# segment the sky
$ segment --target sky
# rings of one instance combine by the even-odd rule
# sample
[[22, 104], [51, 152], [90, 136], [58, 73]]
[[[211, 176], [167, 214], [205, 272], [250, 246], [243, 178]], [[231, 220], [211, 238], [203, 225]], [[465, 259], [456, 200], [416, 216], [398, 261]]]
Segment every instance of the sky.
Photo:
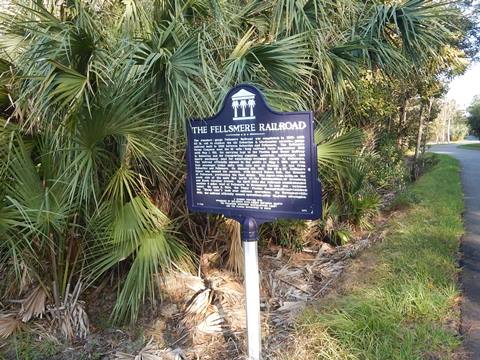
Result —
[[464, 74], [453, 79], [449, 86], [449, 90], [446, 96], [448, 99], [452, 99], [456, 101], [460, 108], [465, 109], [469, 106], [472, 100], [475, 95], [480, 95], [480, 62], [472, 64]]

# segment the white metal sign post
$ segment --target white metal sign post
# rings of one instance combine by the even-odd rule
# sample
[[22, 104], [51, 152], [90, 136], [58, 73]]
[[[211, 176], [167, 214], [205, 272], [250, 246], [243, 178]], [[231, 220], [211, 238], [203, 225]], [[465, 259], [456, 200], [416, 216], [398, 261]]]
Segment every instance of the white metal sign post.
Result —
[[246, 316], [248, 352], [249, 360], [261, 360], [261, 328], [260, 305], [260, 281], [258, 263], [258, 239], [257, 224], [254, 218], [246, 217], [242, 223], [242, 236], [244, 255], [244, 273], [246, 304]]

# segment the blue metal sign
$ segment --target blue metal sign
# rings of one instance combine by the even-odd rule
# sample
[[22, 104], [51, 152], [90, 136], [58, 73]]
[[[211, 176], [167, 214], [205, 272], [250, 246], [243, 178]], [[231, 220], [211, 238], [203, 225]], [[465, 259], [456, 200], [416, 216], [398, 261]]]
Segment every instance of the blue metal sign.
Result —
[[280, 113], [269, 108], [259, 90], [250, 85], [240, 85], [235, 87], [227, 94], [221, 111], [212, 118], [197, 120], [189, 120], [187, 128], [188, 141], [187, 156], [188, 167], [187, 190], [187, 199], [190, 210], [222, 214], [228, 217], [237, 219], [254, 218], [258, 223], [281, 218], [316, 219], [321, 216], [321, 187], [318, 180], [316, 147], [313, 138], [313, 117], [311, 112]]

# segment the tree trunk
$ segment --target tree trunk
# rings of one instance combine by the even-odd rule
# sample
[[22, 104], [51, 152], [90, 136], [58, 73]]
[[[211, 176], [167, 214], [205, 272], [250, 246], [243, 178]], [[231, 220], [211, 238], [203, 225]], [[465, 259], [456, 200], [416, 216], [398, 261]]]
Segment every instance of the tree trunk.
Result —
[[407, 121], [407, 110], [409, 102], [409, 98], [406, 94], [403, 100], [403, 102], [400, 108], [399, 130], [398, 133], [397, 143], [401, 148], [403, 145], [403, 139], [406, 125]]
[[425, 105], [423, 101], [421, 101], [419, 119], [419, 123], [417, 135], [417, 140], [415, 149], [415, 153], [412, 165], [411, 174], [413, 180], [417, 179], [418, 173], [418, 161], [420, 156], [422, 139], [423, 135], [423, 127], [424, 119], [423, 115], [424, 109], [424, 105]]
[[444, 144], [447, 140], [447, 118], [445, 108], [442, 108], [441, 113], [442, 118], [443, 116], [443, 122], [442, 137], [442, 141]]
[[[428, 133], [427, 135], [426, 131], [423, 131], [422, 142], [422, 151], [421, 155], [422, 163], [422, 168], [425, 166], [424, 161], [425, 157], [424, 157], [426, 149], [426, 145]], [[432, 96], [429, 100], [429, 104], [426, 116], [425, 118], [427, 121], [428, 122], [432, 120], [431, 117], [431, 112], [433, 104], [434, 99]]]
[[450, 143], [451, 135], [451, 118], [450, 114], [448, 114], [447, 125], [447, 143]]

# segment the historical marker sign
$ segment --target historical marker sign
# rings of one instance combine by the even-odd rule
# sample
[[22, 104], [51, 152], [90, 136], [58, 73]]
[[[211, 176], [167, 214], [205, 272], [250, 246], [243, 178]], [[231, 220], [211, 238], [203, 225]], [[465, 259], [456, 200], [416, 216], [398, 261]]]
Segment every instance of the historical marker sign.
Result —
[[221, 214], [239, 220], [243, 226], [242, 236], [244, 252], [248, 351], [250, 360], [261, 360], [259, 275], [257, 252], [257, 224], [278, 218], [317, 219], [321, 213], [321, 190], [317, 175], [317, 164], [316, 147], [313, 140], [313, 118], [311, 112], [280, 113], [270, 109], [261, 94], [255, 87], [248, 85], [239, 85], [231, 90], [227, 95], [221, 111], [211, 119], [189, 120], [187, 132], [188, 138], [187, 158], [188, 164], [187, 199], [190, 210]]
[[321, 191], [317, 173], [316, 147], [313, 140], [313, 118], [311, 112], [280, 113], [269, 108], [262, 95], [255, 87], [248, 85], [239, 85], [231, 90], [227, 95], [222, 109], [215, 117], [201, 120], [189, 120], [188, 125], [188, 172], [187, 193], [188, 205], [191, 210], [223, 214], [228, 217], [237, 218], [253, 217], [259, 222], [282, 218], [317, 219], [321, 212]]

